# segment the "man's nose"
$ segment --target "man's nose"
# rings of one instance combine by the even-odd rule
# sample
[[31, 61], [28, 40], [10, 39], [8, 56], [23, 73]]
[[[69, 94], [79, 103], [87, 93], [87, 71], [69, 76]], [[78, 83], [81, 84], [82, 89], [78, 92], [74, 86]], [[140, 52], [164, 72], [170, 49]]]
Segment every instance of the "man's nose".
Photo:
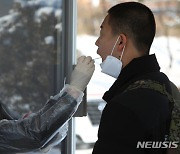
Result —
[[98, 38], [95, 43], [96, 46], [98, 46], [99, 42], [99, 38]]

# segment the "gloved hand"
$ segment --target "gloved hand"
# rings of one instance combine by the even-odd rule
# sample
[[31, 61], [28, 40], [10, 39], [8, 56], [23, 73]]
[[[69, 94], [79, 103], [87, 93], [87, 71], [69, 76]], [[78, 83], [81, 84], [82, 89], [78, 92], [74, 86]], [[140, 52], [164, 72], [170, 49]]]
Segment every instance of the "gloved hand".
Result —
[[92, 76], [95, 69], [94, 61], [90, 56], [86, 57], [85, 56], [81, 56], [78, 60], [77, 64], [73, 71], [71, 75], [70, 85], [73, 86], [81, 91], [84, 91]]

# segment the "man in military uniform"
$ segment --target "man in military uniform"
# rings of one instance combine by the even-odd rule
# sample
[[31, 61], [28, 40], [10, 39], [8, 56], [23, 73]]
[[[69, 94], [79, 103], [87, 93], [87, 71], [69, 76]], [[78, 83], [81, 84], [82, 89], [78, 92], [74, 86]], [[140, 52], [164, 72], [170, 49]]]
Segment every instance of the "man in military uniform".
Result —
[[[168, 96], [161, 93], [161, 89], [165, 89], [167, 93], [171, 95], [171, 88], [169, 79], [164, 73], [160, 72], [160, 67], [157, 61], [155, 54], [150, 55], [149, 52], [156, 32], [156, 28], [154, 16], [151, 10], [146, 6], [137, 2], [124, 2], [116, 5], [109, 9], [108, 13], [100, 27], [101, 28], [100, 35], [96, 42], [98, 48], [97, 52], [102, 58], [102, 62], [101, 66], [103, 72], [117, 79], [107, 92], [104, 94], [103, 98], [107, 103], [103, 111], [99, 127], [98, 135], [98, 139], [96, 142], [92, 153], [97, 154], [166, 154], [167, 150], [167, 145], [164, 149], [162, 144], [159, 148], [137, 148], [137, 142], [143, 142], [147, 143], [152, 142], [163, 143], [166, 141], [169, 134], [169, 127], [171, 116], [171, 108], [169, 98]], [[126, 89], [133, 84], [137, 81], [138, 83], [130, 90]], [[156, 86], [152, 86], [156, 89], [150, 88], [153, 83], [160, 84]], [[143, 88], [144, 83], [147, 88]], [[161, 84], [163, 88], [158, 88]], [[144, 81], [150, 81], [150, 86], [149, 83]]]

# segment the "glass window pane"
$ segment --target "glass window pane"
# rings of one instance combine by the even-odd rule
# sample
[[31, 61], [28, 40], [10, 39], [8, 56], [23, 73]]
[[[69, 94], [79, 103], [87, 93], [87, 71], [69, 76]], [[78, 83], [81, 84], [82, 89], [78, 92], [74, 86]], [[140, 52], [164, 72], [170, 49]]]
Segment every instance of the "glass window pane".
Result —
[[[60, 89], [57, 86], [62, 79], [58, 78], [57, 81], [57, 75], [63, 70], [57, 70], [57, 59], [61, 59], [58, 56], [62, 48], [62, 0], [49, 0], [51, 1], [43, 0], [1, 0], [0, 3], [0, 93], [1, 95], [0, 100], [10, 109], [12, 114], [16, 117], [22, 117], [25, 113], [34, 112], [38, 110], [44, 105], [51, 95], [53, 95]], [[60, 146], [52, 149], [49, 153], [60, 153]]]
[[20, 0], [12, 1], [8, 0], [3, 0], [0, 2], [4, 9], [2, 13], [0, 10], [0, 69], [0, 83], [1, 101], [6, 104], [12, 109], [16, 111], [21, 114], [31, 111], [36, 111], [46, 102], [49, 97], [55, 93], [56, 72], [55, 68], [57, 56], [57, 32], [60, 36], [61, 26], [61, 0], [53, 0], [49, 1], [43, 0]]

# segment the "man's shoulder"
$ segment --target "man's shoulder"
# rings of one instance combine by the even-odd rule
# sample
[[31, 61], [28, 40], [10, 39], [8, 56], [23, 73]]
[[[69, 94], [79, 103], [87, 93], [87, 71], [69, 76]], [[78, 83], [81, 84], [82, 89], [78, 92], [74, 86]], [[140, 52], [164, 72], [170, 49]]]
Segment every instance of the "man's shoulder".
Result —
[[[171, 93], [171, 90], [170, 81], [167, 75], [162, 72], [156, 71], [158, 72], [145, 73], [144, 75], [137, 77], [133, 78], [126, 87], [126, 89], [130, 87], [129, 86], [133, 84], [134, 86], [138, 86], [145, 81], [146, 83], [146, 85], [152, 85], [160, 87], [158, 86], [161, 85], [165, 86], [166, 90], [170, 93]], [[156, 87], [155, 89], [157, 89]]]
[[121, 93], [117, 94], [116, 97], [114, 97], [112, 101], [116, 103], [117, 106], [121, 106], [121, 105], [125, 106], [130, 109], [139, 112], [143, 112], [143, 110], [151, 108], [152, 109], [156, 110], [158, 108], [155, 106], [158, 106], [165, 109], [166, 108], [168, 107], [169, 99], [165, 96], [166, 94], [166, 85], [164, 84], [159, 83], [158, 81], [148, 80], [138, 80], [128, 85], [125, 90]]

